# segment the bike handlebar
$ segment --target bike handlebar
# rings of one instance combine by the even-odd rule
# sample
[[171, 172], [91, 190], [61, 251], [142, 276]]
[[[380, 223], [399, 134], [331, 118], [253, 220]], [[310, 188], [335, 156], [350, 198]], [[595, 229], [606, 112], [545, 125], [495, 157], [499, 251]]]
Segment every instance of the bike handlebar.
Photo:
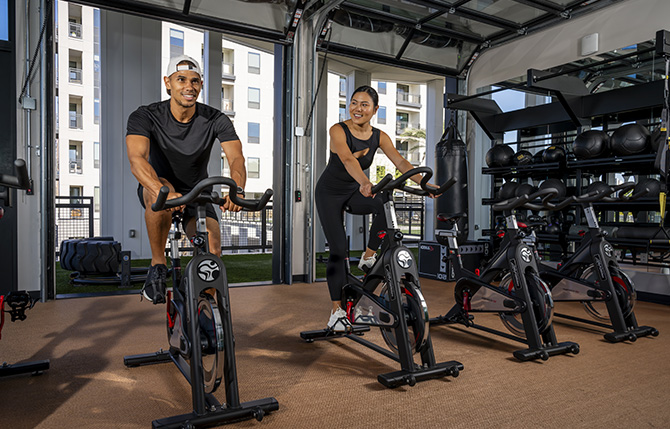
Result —
[[[495, 211], [501, 211], [514, 209], [522, 206], [527, 209], [539, 211], [543, 210], [558, 211], [574, 203], [589, 203], [599, 201], [614, 202], [631, 201], [639, 198], [651, 192], [647, 187], [640, 191], [630, 196], [624, 196], [623, 194], [633, 189], [635, 184], [630, 182], [605, 189], [595, 190], [579, 196], [573, 196], [567, 197], [558, 202], [553, 202], [549, 201], [559, 194], [555, 188], [545, 188], [545, 190], [551, 190], [551, 193], [541, 193], [542, 190], [530, 195], [526, 194], [497, 203], [492, 206]], [[542, 196], [540, 204], [530, 202]], [[609, 196], [619, 192], [619, 196], [615, 198]]]
[[493, 210], [498, 211], [502, 211], [511, 210], [523, 206], [535, 210], [539, 210], [533, 207], [541, 207], [540, 210], [545, 208], [542, 206], [538, 206], [528, 203], [538, 198], [542, 198], [542, 202], [548, 201], [556, 197], [560, 193], [554, 188], [544, 188], [546, 189], [541, 189], [529, 195], [525, 194], [497, 203], [492, 206]]
[[[622, 195], [635, 187], [635, 183], [625, 183], [614, 187], [610, 186], [606, 189], [595, 190], [579, 196], [574, 196], [568, 197], [558, 203], [553, 203], [543, 200], [543, 208], [532, 208], [537, 210], [546, 209], [553, 211], [560, 210], [574, 203], [590, 203], [598, 201], [613, 202], [631, 201], [649, 193], [649, 189], [645, 187], [642, 191], [636, 193], [628, 197]], [[615, 198], [609, 196], [618, 192], [620, 196]]]
[[251, 211], [258, 211], [264, 208], [274, 193], [271, 189], [267, 189], [260, 199], [256, 200], [249, 200], [238, 197], [236, 192], [238, 187], [235, 181], [231, 178], [219, 176], [214, 176], [202, 180], [188, 193], [178, 198], [167, 200], [167, 197], [170, 191], [167, 186], [163, 186], [160, 190], [156, 200], [151, 207], [153, 211], [159, 211], [165, 209], [172, 208], [187, 204], [197, 200], [207, 203], [208, 202], [219, 205], [224, 204], [224, 199], [220, 197], [217, 192], [203, 193], [205, 189], [213, 185], [221, 184], [229, 187], [229, 198], [235, 204]]
[[28, 189], [30, 186], [30, 182], [25, 161], [21, 159], [16, 159], [14, 162], [15, 175], [0, 174], [0, 186], [5, 186], [13, 188], [24, 189]]
[[[457, 180], [455, 178], [451, 178], [445, 183], [438, 188], [434, 188], [428, 187], [428, 181], [433, 177], [433, 172], [431, 168], [423, 166], [425, 167], [416, 167], [404, 173], [394, 180], [391, 175], [387, 174], [380, 182], [372, 187], [372, 193], [375, 194], [380, 191], [385, 190], [399, 189], [418, 196], [437, 195], [441, 194], [455, 184]], [[419, 184], [420, 188], [411, 187], [404, 184], [407, 180], [417, 174], [425, 174]]]

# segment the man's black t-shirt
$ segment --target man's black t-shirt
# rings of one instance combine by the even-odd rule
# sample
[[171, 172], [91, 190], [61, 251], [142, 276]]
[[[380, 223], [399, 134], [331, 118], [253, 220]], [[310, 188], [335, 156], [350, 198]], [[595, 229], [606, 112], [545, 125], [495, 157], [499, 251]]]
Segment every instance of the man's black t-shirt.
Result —
[[155, 170], [158, 176], [167, 179], [175, 188], [176, 192], [185, 193], [191, 190], [197, 182], [207, 177], [207, 167], [212, 146], [216, 138], [221, 142], [239, 140], [232, 123], [224, 113], [204, 104], [196, 103], [196, 112], [188, 123], [181, 123], [174, 118], [170, 110], [170, 99], [140, 107], [129, 116], [127, 124], [127, 135], [140, 135], [149, 138], [150, 142], [149, 162]]

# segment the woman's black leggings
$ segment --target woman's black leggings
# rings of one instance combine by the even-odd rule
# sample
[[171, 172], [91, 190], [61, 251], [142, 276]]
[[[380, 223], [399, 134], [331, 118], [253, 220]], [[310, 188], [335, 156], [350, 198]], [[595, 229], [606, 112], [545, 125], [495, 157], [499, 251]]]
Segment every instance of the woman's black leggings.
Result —
[[345, 261], [347, 254], [347, 241], [344, 226], [344, 206], [350, 206], [350, 213], [358, 215], [374, 214], [367, 247], [376, 250], [380, 245], [382, 239], [378, 236], [378, 232], [386, 230], [386, 220], [383, 211], [383, 204], [379, 194], [374, 198], [364, 197], [359, 191], [358, 183], [352, 192], [352, 187], [323, 186], [320, 182], [316, 188], [315, 201], [320, 220], [330, 251], [326, 274], [329, 291], [332, 301], [340, 301], [342, 297], [342, 288], [347, 282]]

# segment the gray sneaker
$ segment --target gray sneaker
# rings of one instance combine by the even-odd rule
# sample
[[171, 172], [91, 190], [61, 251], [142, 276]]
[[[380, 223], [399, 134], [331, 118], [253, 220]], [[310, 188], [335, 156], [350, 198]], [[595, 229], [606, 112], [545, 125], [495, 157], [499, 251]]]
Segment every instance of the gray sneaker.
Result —
[[149, 268], [142, 292], [142, 296], [154, 304], [165, 303], [166, 287], [167, 267], [163, 264], [158, 264], [150, 267]]

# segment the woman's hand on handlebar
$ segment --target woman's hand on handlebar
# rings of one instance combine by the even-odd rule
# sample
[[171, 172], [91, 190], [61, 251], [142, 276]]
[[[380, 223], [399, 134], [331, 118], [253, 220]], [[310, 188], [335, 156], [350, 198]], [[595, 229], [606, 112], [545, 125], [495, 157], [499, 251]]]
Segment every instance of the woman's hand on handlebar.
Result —
[[[440, 192], [440, 194], [434, 193], [428, 193], [428, 197], [433, 199], [438, 197], [442, 195]], [[434, 190], [438, 190], [439, 188], [438, 186], [428, 183], [427, 182], [426, 187], [430, 188]]]
[[367, 181], [366, 183], [360, 185], [359, 192], [365, 197], [372, 197], [374, 196], [371, 191], [373, 186], [371, 182]]

